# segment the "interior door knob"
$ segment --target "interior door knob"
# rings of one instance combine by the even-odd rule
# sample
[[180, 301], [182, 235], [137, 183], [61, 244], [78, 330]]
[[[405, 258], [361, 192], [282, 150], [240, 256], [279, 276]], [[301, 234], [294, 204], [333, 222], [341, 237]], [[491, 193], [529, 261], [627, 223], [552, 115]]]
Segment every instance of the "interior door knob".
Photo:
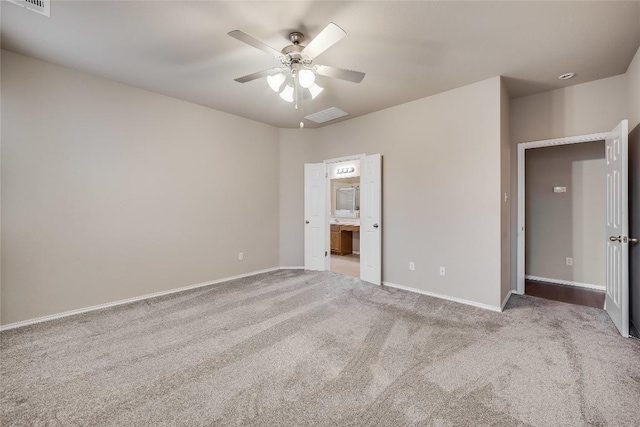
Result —
[[637, 238], [629, 238], [629, 242], [632, 243], [638, 243], [639, 241], [639, 239]]
[[621, 236], [610, 236], [609, 239], [610, 241], [615, 242], [621, 242]]
[[305, 224], [309, 224], [309, 220], [307, 220], [306, 219]]
[[373, 227], [377, 229], [379, 226], [376, 222], [374, 225], [373, 223]]

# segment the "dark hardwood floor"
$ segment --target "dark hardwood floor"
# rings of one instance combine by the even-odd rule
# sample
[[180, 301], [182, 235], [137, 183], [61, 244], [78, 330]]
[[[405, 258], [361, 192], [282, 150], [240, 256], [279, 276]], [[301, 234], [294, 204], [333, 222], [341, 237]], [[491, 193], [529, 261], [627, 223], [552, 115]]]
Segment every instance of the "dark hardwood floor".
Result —
[[552, 300], [591, 307], [604, 308], [605, 293], [600, 291], [548, 283], [529, 280], [525, 281], [525, 294]]

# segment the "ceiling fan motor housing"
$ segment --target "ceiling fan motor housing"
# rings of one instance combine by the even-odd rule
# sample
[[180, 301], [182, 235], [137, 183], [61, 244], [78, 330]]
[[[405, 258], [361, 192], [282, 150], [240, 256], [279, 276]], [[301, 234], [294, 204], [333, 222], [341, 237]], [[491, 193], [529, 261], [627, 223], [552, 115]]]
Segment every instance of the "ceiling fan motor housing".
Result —
[[297, 44], [284, 47], [281, 52], [283, 56], [280, 61], [285, 65], [290, 66], [293, 64], [300, 64], [306, 66], [310, 66], [312, 61], [304, 56], [303, 53], [304, 46]]
[[294, 31], [289, 34], [289, 38], [291, 42], [295, 45], [297, 45], [302, 42], [305, 38], [303, 34], [300, 32], [298, 32]]

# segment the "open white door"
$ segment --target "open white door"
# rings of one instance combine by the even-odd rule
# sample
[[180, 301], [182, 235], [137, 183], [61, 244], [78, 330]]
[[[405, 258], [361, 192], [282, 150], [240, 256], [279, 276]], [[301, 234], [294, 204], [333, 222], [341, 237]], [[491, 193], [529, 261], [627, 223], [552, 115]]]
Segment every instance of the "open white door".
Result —
[[606, 225], [608, 239], [606, 243], [606, 287], [605, 308], [614, 323], [624, 337], [629, 337], [629, 272], [628, 203], [628, 121], [624, 120], [606, 137], [606, 157], [607, 165], [606, 202], [607, 206]]
[[361, 264], [360, 268], [361, 280], [381, 286], [381, 154], [368, 155], [361, 159], [360, 206], [361, 217], [360, 222], [360, 257]]
[[326, 204], [326, 190], [327, 186], [326, 181], [326, 168], [324, 163], [317, 164], [305, 164], [304, 197], [305, 201], [304, 204], [305, 226], [304, 237], [304, 265], [306, 270], [325, 271], [327, 222], [328, 223]]

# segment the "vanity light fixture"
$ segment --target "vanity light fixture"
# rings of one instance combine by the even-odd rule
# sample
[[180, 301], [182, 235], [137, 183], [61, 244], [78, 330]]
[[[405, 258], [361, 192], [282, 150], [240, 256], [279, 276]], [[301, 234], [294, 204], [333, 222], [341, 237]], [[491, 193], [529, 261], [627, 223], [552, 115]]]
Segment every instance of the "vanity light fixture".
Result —
[[338, 168], [336, 172], [338, 174], [352, 173], [355, 172], [355, 168], [353, 167], [347, 167], [343, 168]]

